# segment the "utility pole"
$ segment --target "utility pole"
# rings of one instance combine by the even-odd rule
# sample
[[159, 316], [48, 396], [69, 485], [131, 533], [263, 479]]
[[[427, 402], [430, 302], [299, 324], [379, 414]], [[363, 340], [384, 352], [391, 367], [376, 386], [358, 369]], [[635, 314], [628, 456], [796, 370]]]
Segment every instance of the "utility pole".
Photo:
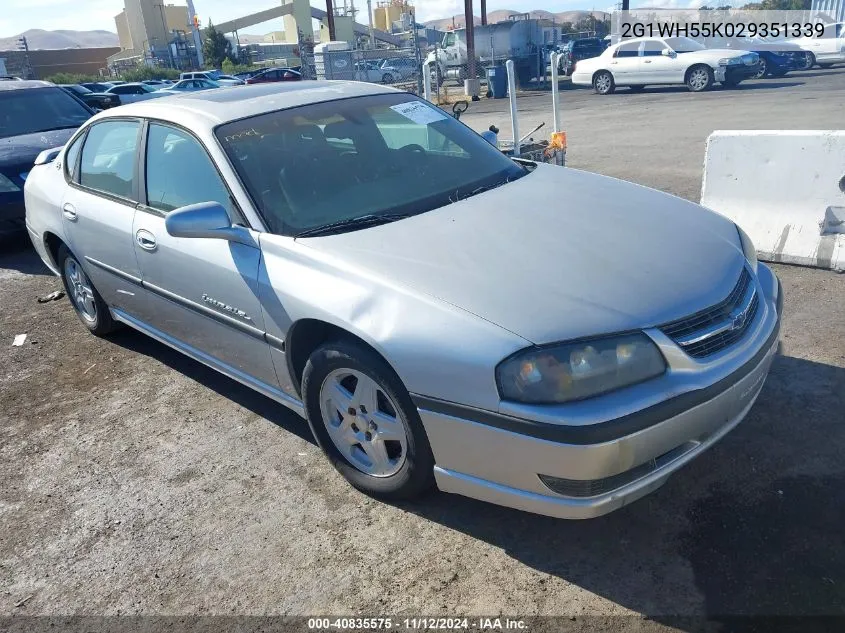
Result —
[[467, 55], [467, 78], [472, 79], [476, 78], [475, 61], [474, 30], [473, 0], [464, 0], [465, 16], [465, 28]]
[[27, 79], [35, 77], [30, 61], [28, 53], [29, 53], [27, 37], [23, 36], [18, 39], [18, 50], [25, 52], [25, 74]]
[[369, 25], [369, 34], [371, 50], [376, 48], [373, 22], [372, 5], [372, 0], [367, 0], [367, 6]]
[[336, 37], [336, 32], [335, 28], [333, 0], [326, 0], [327, 25], [329, 32], [329, 40], [334, 41]]
[[202, 69], [204, 65], [204, 59], [202, 49], [202, 40], [198, 25], [198, 21], [194, 6], [193, 0], [187, 0], [187, 5], [193, 38], [196, 49], [197, 59], [199, 68]]
[[486, 27], [487, 23], [487, 13], [486, 0], [480, 0], [481, 18], [481, 25]]

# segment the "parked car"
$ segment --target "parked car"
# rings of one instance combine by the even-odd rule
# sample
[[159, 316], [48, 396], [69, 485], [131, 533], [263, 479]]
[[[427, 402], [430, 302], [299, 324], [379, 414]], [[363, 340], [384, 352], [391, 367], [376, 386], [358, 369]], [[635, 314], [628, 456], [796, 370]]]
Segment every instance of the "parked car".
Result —
[[78, 84], [64, 84], [59, 86], [81, 100], [87, 105], [92, 108], [102, 110], [117, 106], [121, 104], [119, 96], [114, 94], [93, 92], [85, 87]]
[[[378, 66], [384, 73], [390, 73], [393, 79], [397, 81], [402, 80], [406, 81], [416, 79], [420, 71], [416, 60], [412, 58], [392, 58], [383, 60]], [[383, 82], [387, 84], [392, 82]]]
[[16, 76], [6, 75], [0, 75], [0, 81], [22, 81], [22, 78]]
[[0, 239], [22, 237], [24, 229], [24, 183], [36, 158], [43, 150], [63, 145], [78, 127], [94, 114], [92, 109], [60, 88], [48, 82], [16, 80], [0, 82]]
[[581, 60], [597, 57], [602, 54], [605, 48], [603, 41], [599, 38], [585, 38], [577, 40], [573, 40], [566, 43], [561, 50], [562, 55], [559, 64], [559, 71], [566, 75], [571, 75], [576, 63]]
[[78, 84], [89, 90], [96, 93], [104, 93], [117, 84], [109, 82], [86, 82]]
[[817, 64], [822, 68], [828, 68], [837, 63], [845, 63], [845, 21], [825, 25], [824, 31], [821, 37], [804, 37], [790, 40], [790, 42], [797, 45], [809, 54], [807, 61], [807, 69]]
[[193, 92], [203, 90], [213, 89], [222, 87], [219, 83], [206, 79], [192, 79], [188, 80], [182, 80], [171, 86], [160, 90], [161, 93], [176, 93]]
[[714, 49], [725, 48], [738, 48], [756, 53], [759, 57], [758, 71], [753, 78], [774, 77], [784, 77], [789, 71], [800, 70], [806, 66], [808, 54], [797, 45], [784, 41], [771, 41], [760, 38], [709, 38], [702, 42], [708, 48]]
[[222, 74], [218, 71], [199, 71], [197, 72], [188, 72], [180, 74], [180, 80], [193, 79], [203, 79], [217, 82], [221, 86], [227, 86], [242, 85], [245, 83], [242, 79], [232, 76]]
[[289, 68], [273, 68], [260, 71], [245, 81], [248, 84], [254, 84], [276, 82], [301, 81], [302, 77], [301, 73]]
[[167, 85], [165, 81], [161, 80], [145, 80], [140, 83], [147, 85], [156, 89], [161, 89]]
[[375, 83], [382, 83], [389, 84], [394, 82], [397, 78], [397, 71], [391, 68], [383, 69], [379, 66], [378, 62], [372, 61], [361, 61], [354, 64], [354, 76], [357, 81], [361, 81]]
[[160, 93], [156, 88], [139, 82], [140, 83], [125, 83], [116, 85], [110, 88], [106, 92], [107, 94], [116, 95], [120, 97], [121, 104], [132, 103], [161, 97], [166, 95]]
[[509, 159], [470, 129], [422, 99], [388, 87], [359, 82], [337, 82], [329, 86], [261, 85], [240, 88], [237, 101], [204, 91], [182, 100], [157, 100], [100, 113], [61, 149], [44, 154], [26, 182], [27, 220], [33, 243], [46, 265], [61, 277], [83, 326], [104, 336], [121, 322], [148, 334], [303, 415], [330, 462], [358, 489], [388, 499], [413, 497], [436, 483], [442, 490], [558, 517], [585, 518], [612, 511], [659, 487], [671, 473], [705, 450], [743, 419], [759, 393], [778, 345], [782, 293], [776, 275], [760, 262], [748, 237], [727, 218], [679, 198], [601, 175]]
[[708, 49], [698, 42], [686, 37], [668, 38], [643, 38], [629, 39], [609, 47], [598, 57], [577, 62], [572, 77], [572, 84], [592, 86], [597, 94], [611, 94], [617, 86], [628, 86], [637, 91], [648, 85], [685, 85], [692, 91], [697, 92], [709, 89], [717, 81], [728, 87], [736, 87], [741, 81], [757, 74], [759, 69], [759, 55], [748, 51], [727, 49]]

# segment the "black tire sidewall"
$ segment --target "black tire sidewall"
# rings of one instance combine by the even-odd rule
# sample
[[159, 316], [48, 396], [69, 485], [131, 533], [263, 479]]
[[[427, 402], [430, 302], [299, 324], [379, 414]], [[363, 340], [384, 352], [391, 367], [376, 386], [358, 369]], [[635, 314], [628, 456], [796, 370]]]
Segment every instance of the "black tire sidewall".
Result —
[[[91, 333], [100, 336], [107, 334], [115, 329], [115, 325], [108, 308], [78, 258], [65, 246], [61, 244], [57, 253], [57, 261], [63, 286], [68, 299], [78, 318]], [[93, 323], [83, 317], [75, 303], [68, 279], [66, 278], [65, 263], [68, 258], [73, 259], [79, 268], [83, 270], [89, 278], [94, 297], [97, 313], [96, 318]]]
[[[322, 345], [312, 353], [307, 362], [303, 373], [302, 388], [303, 401], [309, 425], [318, 444], [334, 467], [357, 489], [367, 494], [389, 500], [397, 500], [413, 497], [431, 487], [434, 483], [433, 474], [434, 460], [424, 427], [405, 387], [390, 366], [378, 355], [364, 345], [351, 341], [337, 340]], [[405, 463], [396, 474], [381, 478], [368, 475], [354, 467], [338, 450], [329, 436], [323, 418], [319, 398], [321, 386], [330, 372], [340, 368], [353, 369], [363, 373], [374, 379], [399, 408], [406, 423], [407, 437], [407, 447]]]

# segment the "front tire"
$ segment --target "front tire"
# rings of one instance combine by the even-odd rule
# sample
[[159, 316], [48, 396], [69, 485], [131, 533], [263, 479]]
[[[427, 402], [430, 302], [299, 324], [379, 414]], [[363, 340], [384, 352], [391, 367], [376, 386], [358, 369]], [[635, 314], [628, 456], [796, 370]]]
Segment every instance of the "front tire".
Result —
[[312, 353], [307, 362], [303, 374], [302, 391], [308, 422], [318, 443], [332, 464], [353, 487], [367, 494], [389, 500], [407, 499], [418, 495], [433, 486], [434, 458], [418, 413], [400, 379], [386, 362], [369, 348], [354, 342], [339, 340], [324, 344]]
[[385, 73], [382, 78], [382, 82], [386, 84], [389, 84], [393, 83], [394, 79], [393, 75], [390, 73]]
[[91, 333], [97, 336], [104, 336], [117, 329], [118, 325], [112, 318], [108, 307], [90, 280], [79, 262], [66, 246], [62, 245], [58, 250], [57, 259], [64, 287], [71, 304], [80, 320]]
[[593, 87], [595, 92], [600, 95], [612, 94], [615, 89], [615, 83], [612, 75], [609, 71], [604, 70], [597, 72], [593, 79]]
[[742, 80], [740, 79], [733, 79], [729, 80], [727, 79], [721, 83], [727, 88], [735, 88], [739, 86]]
[[687, 72], [686, 83], [690, 91], [695, 92], [700, 92], [708, 90], [713, 84], [714, 78], [712, 69], [708, 66], [700, 65], [695, 65]]
[[753, 77], [756, 79], [761, 79], [767, 76], [768, 70], [768, 65], [766, 60], [764, 57], [760, 57], [758, 63], [758, 69], [757, 73]]
[[815, 55], [811, 52], [806, 53], [804, 70], [811, 70], [816, 63]]

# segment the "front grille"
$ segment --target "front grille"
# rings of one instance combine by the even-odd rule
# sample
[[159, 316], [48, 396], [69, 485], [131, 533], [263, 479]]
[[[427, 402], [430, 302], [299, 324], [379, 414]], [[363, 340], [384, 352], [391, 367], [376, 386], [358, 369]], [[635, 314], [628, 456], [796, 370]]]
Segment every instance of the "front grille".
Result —
[[736, 343], [743, 337], [756, 315], [759, 305], [759, 299], [750, 274], [744, 267], [737, 282], [729, 295], [722, 301], [711, 307], [684, 318], [660, 326], [661, 331], [676, 342], [689, 355], [695, 358], [702, 358], [722, 350]]

